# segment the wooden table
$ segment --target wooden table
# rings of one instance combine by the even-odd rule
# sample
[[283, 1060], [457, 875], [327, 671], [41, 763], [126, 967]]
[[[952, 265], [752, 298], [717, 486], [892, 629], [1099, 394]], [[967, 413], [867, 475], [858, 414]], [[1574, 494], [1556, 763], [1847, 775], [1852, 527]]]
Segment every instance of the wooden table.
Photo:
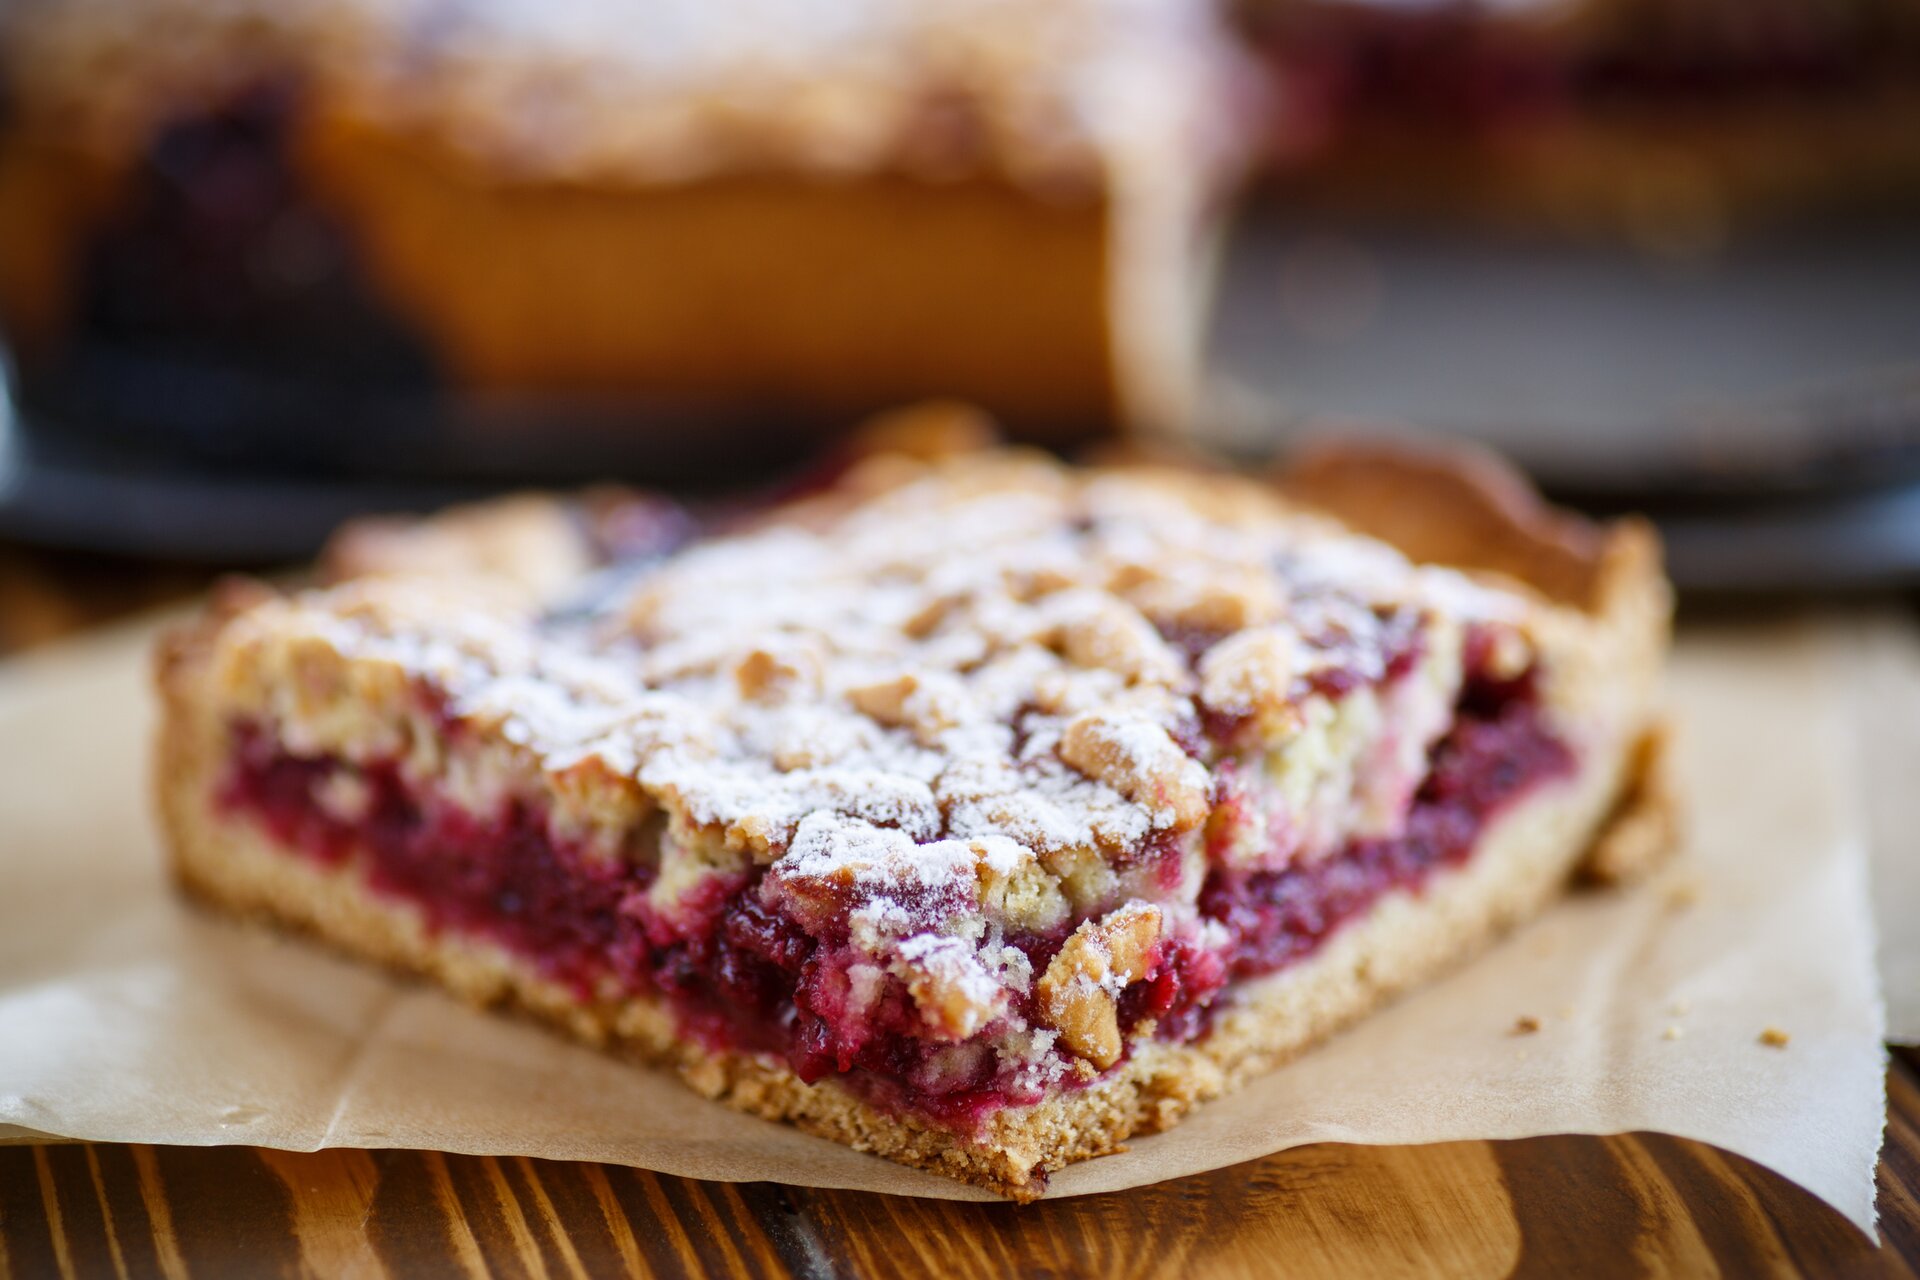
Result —
[[[1406, 1148], [1310, 1146], [1154, 1188], [1026, 1206], [961, 1204], [761, 1184], [707, 1184], [620, 1167], [407, 1151], [290, 1153], [239, 1147], [203, 1149], [77, 1144], [0, 1148], [0, 1280], [53, 1276], [210, 1277], [484, 1274], [552, 1278], [737, 1272], [755, 1276], [1085, 1276], [1696, 1275], [1920, 1276], [1920, 1052], [1895, 1051], [1888, 1074], [1889, 1120], [1878, 1180], [1884, 1244], [1876, 1249], [1812, 1196], [1744, 1159], [1668, 1136], [1561, 1137]], [[0, 653], [27, 647], [201, 585], [194, 572], [0, 548]]]

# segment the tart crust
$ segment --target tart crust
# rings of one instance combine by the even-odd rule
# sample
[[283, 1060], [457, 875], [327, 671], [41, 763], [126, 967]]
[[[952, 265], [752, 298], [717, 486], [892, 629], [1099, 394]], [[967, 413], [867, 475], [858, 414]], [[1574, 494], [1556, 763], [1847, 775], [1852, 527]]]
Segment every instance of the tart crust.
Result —
[[776, 1058], [705, 1048], [678, 1037], [670, 1011], [658, 999], [583, 1000], [494, 943], [429, 931], [417, 907], [366, 892], [349, 867], [329, 867], [281, 853], [256, 827], [221, 814], [212, 799], [225, 748], [221, 725], [203, 709], [200, 679], [223, 613], [171, 639], [161, 654], [159, 680], [166, 706], [156, 772], [160, 804], [178, 878], [192, 895], [221, 909], [312, 933], [345, 951], [433, 979], [474, 1004], [514, 1007], [593, 1045], [676, 1068], [692, 1087], [730, 1106], [1024, 1201], [1043, 1195], [1048, 1171], [1119, 1149], [1129, 1136], [1163, 1129], [1194, 1107], [1318, 1042], [1399, 992], [1465, 959], [1559, 893], [1584, 866], [1601, 879], [1628, 876], [1659, 855], [1674, 832], [1671, 790], [1660, 781], [1663, 737], [1647, 711], [1666, 636], [1668, 596], [1652, 531], [1636, 521], [1598, 528], [1551, 511], [1515, 476], [1487, 458], [1372, 447], [1328, 449], [1305, 457], [1281, 482], [1289, 493], [1420, 559], [1502, 575], [1548, 603], [1539, 643], [1561, 685], [1553, 696], [1600, 710], [1630, 747], [1587, 762], [1570, 783], [1531, 791], [1499, 814], [1462, 867], [1438, 872], [1417, 892], [1393, 889], [1303, 961], [1230, 988], [1209, 1035], [1192, 1043], [1139, 1040], [1126, 1060], [1082, 1088], [1054, 1092], [1037, 1104], [1004, 1106], [971, 1135], [879, 1106], [829, 1078], [809, 1086]]
[[[1195, 406], [1215, 225], [1253, 145], [1239, 116], [1254, 75], [1207, 2], [1021, 4], [1016, 0], [932, 0], [918, 5], [675, 5], [640, 22], [597, 7], [329, 0], [324, 3], [27, 0], [0, 9], [0, 66], [12, 107], [0, 122], [0, 300], [12, 343], [35, 359], [57, 360], [84, 331], [86, 255], [138, 217], [157, 166], [147, 154], [176, 124], [217, 125], [267, 88], [292, 104], [247, 127], [279, 136], [264, 155], [284, 171], [299, 217], [334, 229], [355, 264], [337, 281], [369, 295], [381, 319], [424, 346], [450, 392], [642, 397], [702, 414], [710, 442], [675, 438], [673, 449], [721, 464], [794, 431], [815, 439], [840, 419], [908, 396], [958, 392], [990, 405], [1036, 440], [1084, 439], [1117, 419], [1178, 427]], [[278, 242], [227, 227], [221, 233], [256, 257]], [[165, 326], [176, 301], [161, 291], [146, 300]]]

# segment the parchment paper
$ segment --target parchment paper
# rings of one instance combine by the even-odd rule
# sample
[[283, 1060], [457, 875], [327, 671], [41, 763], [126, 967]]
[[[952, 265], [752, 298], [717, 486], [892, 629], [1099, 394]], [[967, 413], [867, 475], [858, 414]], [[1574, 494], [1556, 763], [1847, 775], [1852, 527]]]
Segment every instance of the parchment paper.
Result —
[[[1570, 1132], [1660, 1131], [1708, 1141], [1779, 1170], [1872, 1232], [1875, 1159], [1884, 1115], [1882, 1031], [1859, 804], [1845, 769], [1851, 729], [1832, 633], [1802, 628], [1690, 634], [1681, 645], [1672, 680], [1692, 815], [1690, 846], [1675, 864], [1633, 891], [1580, 895], [1484, 957], [1167, 1133], [1055, 1176], [1053, 1195], [1109, 1191], [1219, 1167], [1306, 1142], [1410, 1143]], [[169, 892], [147, 815], [144, 635], [123, 635], [0, 671], [0, 1105], [7, 1133], [154, 1143], [406, 1147], [624, 1162], [678, 1174], [977, 1199], [983, 1193], [703, 1103], [672, 1078], [620, 1063], [319, 951], [195, 913]], [[1791, 1034], [1785, 1048], [1760, 1043], [1768, 1026]], [[1515, 1033], [1522, 1015], [1540, 1019], [1537, 1032]]]
[[1870, 829], [1871, 877], [1879, 946], [1879, 965], [1886, 1002], [1889, 1040], [1905, 1044], [1920, 1044], [1920, 629], [1909, 612], [1903, 610], [1850, 619], [1842, 634], [1842, 657], [1854, 701], [1860, 784]]

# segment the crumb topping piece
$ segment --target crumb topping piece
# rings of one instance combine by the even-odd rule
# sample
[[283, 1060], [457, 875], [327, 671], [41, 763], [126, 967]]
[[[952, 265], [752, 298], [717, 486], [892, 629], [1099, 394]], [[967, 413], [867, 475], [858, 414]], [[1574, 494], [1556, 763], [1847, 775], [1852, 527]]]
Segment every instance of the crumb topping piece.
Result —
[[1154, 944], [1161, 934], [1162, 918], [1159, 908], [1143, 903], [1131, 903], [1100, 919], [1084, 922], [1066, 942], [1036, 986], [1044, 1019], [1059, 1032], [1061, 1042], [1072, 1052], [1103, 1070], [1118, 1060], [1122, 1049], [1116, 998], [1126, 986], [1146, 976]]

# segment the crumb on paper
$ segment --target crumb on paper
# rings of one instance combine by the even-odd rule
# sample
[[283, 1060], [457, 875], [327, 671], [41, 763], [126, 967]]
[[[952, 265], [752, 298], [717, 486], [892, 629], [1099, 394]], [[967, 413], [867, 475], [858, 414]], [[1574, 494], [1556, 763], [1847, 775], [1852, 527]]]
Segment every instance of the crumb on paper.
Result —
[[1699, 881], [1689, 878], [1670, 884], [1665, 891], [1665, 903], [1668, 909], [1675, 912], [1682, 911], [1694, 905], [1699, 900], [1700, 890]]
[[1684, 1033], [1682, 1028], [1675, 1024], [1669, 1024], [1664, 1030], [1662, 1034], [1662, 1039], [1669, 1041], [1674, 1041], [1682, 1038]]
[[1766, 1046], [1774, 1048], [1785, 1048], [1790, 1042], [1790, 1033], [1776, 1026], [1768, 1026], [1759, 1034], [1759, 1042]]
[[1542, 1025], [1540, 1019], [1532, 1015], [1522, 1015], [1516, 1019], [1511, 1032], [1516, 1035], [1532, 1034], [1539, 1031]]
[[1675, 1016], [1684, 1016], [1690, 1012], [1691, 1004], [1689, 1000], [1682, 998], [1673, 1001], [1669, 1007], [1670, 1013]]

